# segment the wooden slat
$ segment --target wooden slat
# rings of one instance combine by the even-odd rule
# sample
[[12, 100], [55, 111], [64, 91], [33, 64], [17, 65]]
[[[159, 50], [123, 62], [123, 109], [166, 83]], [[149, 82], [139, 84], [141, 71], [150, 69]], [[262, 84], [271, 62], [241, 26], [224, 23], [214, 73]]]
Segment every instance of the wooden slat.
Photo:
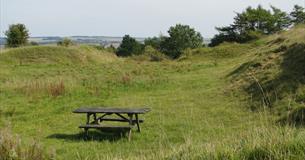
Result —
[[[129, 122], [129, 120], [120, 119], [110, 118], [103, 118], [98, 120], [105, 121], [111, 121], [124, 122]], [[143, 119], [139, 119], [139, 123], [143, 123], [145, 121]], [[133, 120], [133, 123], [136, 123], [136, 120]]]
[[73, 113], [111, 113], [128, 114], [143, 114], [148, 112], [151, 110], [148, 108], [136, 108], [132, 109], [126, 108], [108, 108], [100, 107], [94, 108], [86, 107], [82, 107], [73, 111]]
[[89, 125], [83, 125], [79, 126], [79, 128], [90, 129], [99, 129], [103, 131], [115, 131], [122, 130], [127, 131], [132, 129], [132, 126], [111, 126], [99, 125], [95, 124], [91, 124]]

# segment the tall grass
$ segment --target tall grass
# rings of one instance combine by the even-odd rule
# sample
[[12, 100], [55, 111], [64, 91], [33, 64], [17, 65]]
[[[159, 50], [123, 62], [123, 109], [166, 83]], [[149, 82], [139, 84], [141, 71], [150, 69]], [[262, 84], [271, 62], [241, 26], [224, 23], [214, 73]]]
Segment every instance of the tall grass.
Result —
[[1, 128], [0, 131], [0, 159], [3, 160], [46, 160], [50, 159], [50, 160], [55, 158], [55, 154], [47, 153], [45, 150], [38, 142], [34, 141], [31, 143], [25, 143], [16, 135], [12, 133], [10, 129], [6, 128]]

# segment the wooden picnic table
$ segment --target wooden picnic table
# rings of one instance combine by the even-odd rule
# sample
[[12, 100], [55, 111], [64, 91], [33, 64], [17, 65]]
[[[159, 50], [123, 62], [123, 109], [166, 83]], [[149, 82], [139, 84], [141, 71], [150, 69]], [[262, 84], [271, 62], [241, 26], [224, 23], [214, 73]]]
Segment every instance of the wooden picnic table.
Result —
[[[145, 120], [139, 119], [139, 114], [144, 114], [150, 111], [150, 109], [148, 108], [120, 108], [98, 107], [82, 107], [73, 111], [73, 113], [84, 114], [88, 115], [87, 116], [86, 123], [85, 125], [80, 125], [79, 128], [83, 128], [85, 131], [86, 136], [88, 136], [88, 130], [92, 128], [97, 129], [104, 131], [115, 131], [113, 130], [127, 131], [128, 135], [128, 140], [130, 140], [131, 136], [131, 132], [132, 128], [136, 125], [139, 133], [141, 131], [140, 127], [140, 123], [141, 123], [145, 122], [143, 121]], [[101, 123], [105, 121], [122, 122], [128, 122], [128, 126], [122, 126], [104, 125]], [[107, 118], [109, 117], [106, 117], [111, 115], [116, 115], [116, 118]], [[90, 118], [93, 117], [93, 119]]]

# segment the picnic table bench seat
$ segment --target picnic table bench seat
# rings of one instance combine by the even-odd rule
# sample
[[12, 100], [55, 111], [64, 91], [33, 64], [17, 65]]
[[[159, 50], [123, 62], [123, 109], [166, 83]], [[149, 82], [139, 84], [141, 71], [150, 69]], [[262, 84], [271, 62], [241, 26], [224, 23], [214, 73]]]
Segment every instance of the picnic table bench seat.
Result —
[[119, 126], [107, 125], [91, 124], [86, 125], [88, 124], [84, 125], [80, 125], [79, 128], [89, 129], [90, 128], [100, 129], [106, 131], [118, 131], [116, 130], [128, 131], [133, 128], [131, 127], [133, 126]]

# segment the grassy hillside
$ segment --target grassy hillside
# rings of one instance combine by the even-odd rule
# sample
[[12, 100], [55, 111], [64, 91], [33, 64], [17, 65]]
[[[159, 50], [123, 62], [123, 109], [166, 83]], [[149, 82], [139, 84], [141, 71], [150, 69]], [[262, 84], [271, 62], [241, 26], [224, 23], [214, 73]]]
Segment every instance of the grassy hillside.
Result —
[[[243, 75], [250, 69], [239, 69], [240, 64], [246, 63], [259, 58], [257, 51], [262, 50], [269, 39], [253, 44], [226, 44], [214, 49], [206, 48], [186, 52], [184, 56], [177, 61], [171, 61], [153, 62], [119, 58], [111, 54], [93, 47], [84, 46], [68, 48], [54, 47], [31, 47], [7, 50], [0, 54], [0, 126], [8, 128], [21, 137], [22, 143], [29, 144], [34, 140], [43, 146], [47, 153], [50, 153], [58, 159], [263, 159], [301, 159], [305, 156], [304, 130], [288, 126], [276, 126], [275, 121], [279, 118], [266, 112], [252, 112], [246, 107], [249, 103], [248, 94], [242, 91], [230, 91], [232, 83], [236, 87], [250, 84]], [[118, 135], [111, 135], [92, 131], [90, 141], [83, 140], [83, 131], [76, 127], [86, 121], [84, 116], [72, 114], [73, 110], [79, 107], [88, 106], [118, 106], [122, 107], [149, 106], [153, 111], [142, 117], [145, 119], [141, 133], [134, 132], [131, 143]], [[243, 85], [230, 81], [233, 76], [238, 81], [244, 81]]]
[[[305, 27], [302, 25], [287, 31], [261, 39], [252, 43], [258, 46], [246, 54], [245, 59], [239, 67], [230, 73], [228, 77], [231, 77], [235, 88], [242, 88], [248, 93], [252, 109], [267, 108], [273, 113], [277, 114], [282, 117], [292, 114], [303, 114], [302, 108], [304, 107], [303, 103], [305, 99], [304, 73], [305, 69]], [[296, 121], [300, 121], [301, 115], [295, 115]]]

